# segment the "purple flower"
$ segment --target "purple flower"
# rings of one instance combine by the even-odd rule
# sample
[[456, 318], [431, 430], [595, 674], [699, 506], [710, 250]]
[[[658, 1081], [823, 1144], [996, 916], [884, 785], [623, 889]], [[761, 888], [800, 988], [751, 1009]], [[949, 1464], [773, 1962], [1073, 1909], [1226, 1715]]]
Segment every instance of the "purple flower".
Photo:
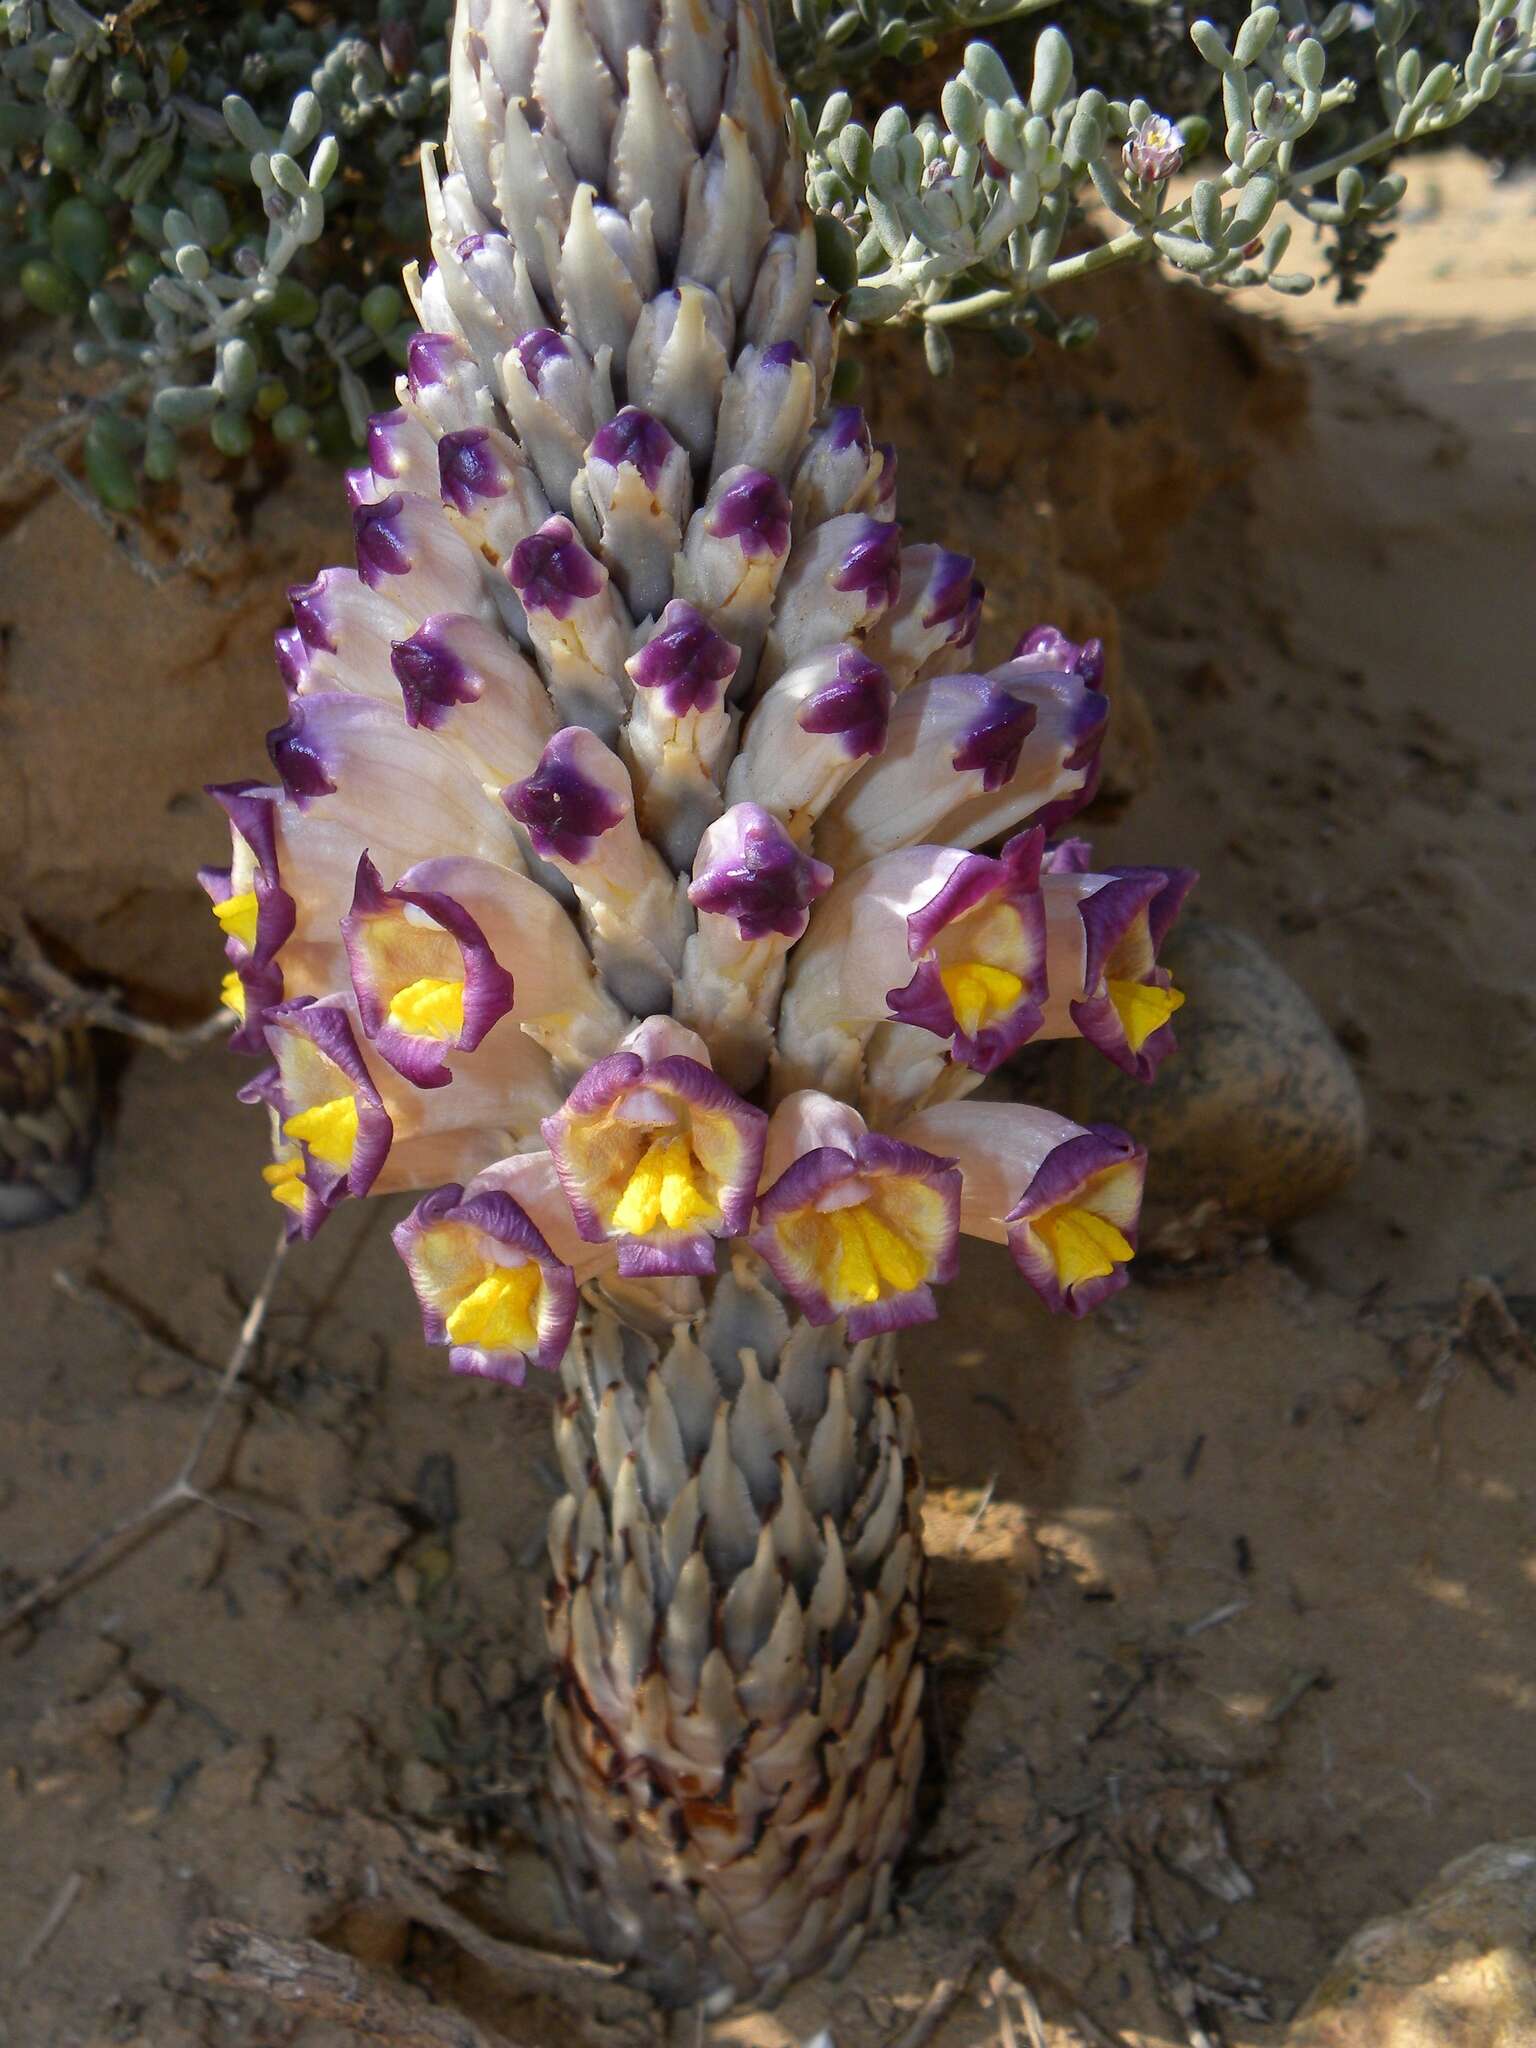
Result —
[[1191, 869], [1120, 868], [1091, 873], [1089, 848], [1077, 840], [1053, 850], [1042, 886], [1046, 915], [1050, 996], [1040, 1034], [1042, 1038], [1081, 1035], [1130, 1076], [1148, 1082], [1176, 1045], [1170, 1019], [1185, 1000], [1156, 956], [1197, 876]]
[[899, 1126], [896, 1137], [919, 1146], [942, 1146], [957, 1158], [963, 1177], [959, 1227], [967, 1233], [1008, 1244], [1018, 1268], [1048, 1308], [1080, 1316], [1125, 1285], [1135, 1248], [1146, 1167], [1146, 1153], [1122, 1131], [1107, 1125], [1081, 1126], [1057, 1114], [1016, 1103], [950, 1102], [922, 1111]]
[[360, 856], [352, 907], [340, 924], [363, 1032], [394, 1069], [419, 1088], [449, 1085], [454, 1076], [443, 1055], [449, 1050], [471, 1052], [513, 1005], [513, 977], [498, 963], [479, 925], [463, 906], [446, 894], [401, 886], [387, 889], [367, 853]]
[[823, 1326], [845, 1315], [850, 1342], [936, 1319], [933, 1286], [954, 1278], [962, 1180], [952, 1160], [869, 1131], [856, 1111], [816, 1090], [791, 1094], [774, 1114], [767, 1143], [764, 1173], [770, 1184], [760, 1198], [751, 1243], [810, 1322]]
[[1122, 152], [1126, 175], [1144, 184], [1161, 184], [1177, 173], [1184, 161], [1184, 138], [1179, 127], [1165, 116], [1152, 114], [1131, 130]]
[[406, 1266], [422, 1310], [423, 1333], [429, 1343], [449, 1345], [452, 1371], [522, 1386], [529, 1364], [556, 1371], [569, 1343], [578, 1309], [577, 1285], [571, 1268], [558, 1258], [520, 1201], [500, 1187], [450, 1184], [425, 1197], [391, 1235]]
[[467, 518], [475, 513], [484, 499], [505, 496], [510, 480], [507, 465], [490, 427], [472, 427], [443, 435], [437, 445], [439, 485], [442, 499]]
[[230, 1042], [235, 1050], [258, 1053], [266, 1051], [263, 1029], [265, 1013], [281, 999], [284, 979], [276, 957], [293, 932], [296, 920], [295, 904], [280, 879], [275, 818], [276, 790], [251, 781], [209, 786], [207, 792], [224, 810], [231, 824], [232, 860], [227, 869], [203, 868], [197, 877], [209, 897], [225, 940], [225, 952], [235, 980], [226, 984], [226, 1000], [236, 1016], [238, 1027]]
[[277, 1120], [278, 1156], [263, 1172], [274, 1199], [289, 1211], [301, 1236], [311, 1238], [340, 1199], [365, 1196], [381, 1170], [393, 1142], [394, 1126], [359, 1051], [348, 1011], [339, 998], [300, 997], [267, 1013], [265, 1039], [277, 1065], [275, 1077], [262, 1077], [245, 1095], [269, 1101]]
[[711, 1273], [715, 1267], [715, 1240], [740, 1235], [749, 1223], [760, 1171], [767, 1117], [739, 1097], [698, 1057], [662, 1050], [669, 1042], [701, 1043], [670, 1020], [654, 1019], [630, 1035], [625, 1048], [591, 1066], [560, 1111], [541, 1126], [582, 1238], [616, 1242], [619, 1274], [632, 1278]]

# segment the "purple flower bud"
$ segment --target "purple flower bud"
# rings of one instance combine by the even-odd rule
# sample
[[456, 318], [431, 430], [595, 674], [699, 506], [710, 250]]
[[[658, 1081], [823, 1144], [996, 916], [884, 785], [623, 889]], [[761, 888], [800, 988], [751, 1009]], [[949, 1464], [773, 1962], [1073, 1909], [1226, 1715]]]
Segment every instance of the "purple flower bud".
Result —
[[853, 648], [845, 648], [839, 656], [835, 675], [801, 709], [797, 722], [807, 734], [840, 735], [850, 756], [876, 755], [884, 748], [893, 696], [885, 670]]
[[652, 415], [636, 407], [626, 407], [599, 430], [591, 445], [590, 455], [616, 468], [628, 463], [638, 470], [648, 490], [657, 491], [665, 466], [678, 444], [664, 425]]
[[736, 539], [745, 557], [784, 557], [789, 547], [792, 517], [791, 501], [780, 483], [765, 471], [748, 471], [719, 495], [709, 519], [709, 532], [718, 539]]
[[528, 611], [545, 610], [561, 621], [568, 617], [578, 602], [598, 596], [606, 580], [600, 565], [584, 546], [570, 520], [557, 515], [516, 546], [507, 569], [510, 581]]
[[736, 669], [740, 651], [686, 601], [674, 598], [667, 606], [652, 636], [626, 666], [637, 689], [660, 689], [666, 709], [674, 718], [715, 708]]
[[508, 488], [507, 468], [489, 428], [475, 427], [445, 434], [438, 443], [439, 482], [443, 500], [467, 517], [474, 513], [483, 499], [503, 496]]
[[1041, 666], [1048, 666], [1063, 673], [1079, 675], [1092, 689], [1101, 690], [1104, 670], [1104, 647], [1101, 638], [1091, 638], [1081, 643], [1074, 642], [1055, 626], [1046, 624], [1036, 627], [1022, 637], [1014, 651], [1013, 660], [1037, 657]]
[[570, 351], [564, 338], [554, 329], [534, 329], [521, 337], [515, 346], [524, 374], [537, 393], [540, 389], [543, 376], [551, 361], [569, 359]]
[[290, 697], [298, 693], [308, 672], [309, 662], [303, 636], [297, 624], [278, 628], [273, 636], [274, 652], [285, 690]]
[[878, 601], [887, 607], [895, 602], [900, 588], [900, 528], [892, 522], [868, 519], [847, 549], [840, 567], [832, 579], [834, 588], [842, 592], [861, 592], [872, 607]]
[[534, 774], [502, 791], [502, 799], [512, 816], [526, 828], [538, 855], [578, 865], [589, 858], [598, 839], [619, 823], [624, 813], [611, 795], [581, 772], [572, 759], [571, 734], [579, 734], [582, 742], [589, 737], [579, 728], [567, 728], [550, 741]]
[[414, 563], [403, 525], [405, 501], [401, 493], [392, 493], [376, 502], [356, 507], [352, 516], [359, 573], [370, 586], [376, 588], [383, 577], [408, 575]]
[[793, 941], [803, 936], [810, 904], [833, 884], [833, 870], [799, 850], [779, 820], [756, 804], [738, 804], [708, 829], [688, 895], [696, 910], [733, 919], [742, 941], [758, 941], [774, 934]]
[[301, 805], [322, 796], [334, 793], [337, 785], [331, 777], [313, 731], [306, 729], [306, 704], [312, 700], [296, 698], [288, 721], [270, 731], [267, 736], [268, 752], [288, 794]]
[[1012, 778], [1018, 766], [1023, 743], [1036, 722], [1036, 706], [999, 688], [990, 689], [977, 715], [953, 756], [955, 772], [982, 772], [984, 790], [990, 793], [1003, 788]]
[[873, 452], [873, 446], [865, 415], [861, 407], [850, 404], [835, 409], [821, 430], [821, 437], [825, 446], [832, 452], [843, 453], [857, 446], [867, 455]]
[[470, 360], [468, 353], [454, 336], [440, 333], [422, 333], [412, 337], [407, 349], [407, 371], [409, 386], [413, 396], [419, 397], [424, 391], [447, 381], [450, 371], [455, 367]]
[[348, 574], [342, 569], [325, 569], [309, 584], [292, 586], [287, 593], [295, 628], [305, 647], [313, 651], [337, 652], [326, 601], [330, 586], [336, 578]]
[[430, 619], [409, 638], [396, 642], [391, 651], [390, 664], [401, 686], [407, 725], [436, 730], [455, 706], [477, 701], [481, 686], [443, 636], [439, 619]]

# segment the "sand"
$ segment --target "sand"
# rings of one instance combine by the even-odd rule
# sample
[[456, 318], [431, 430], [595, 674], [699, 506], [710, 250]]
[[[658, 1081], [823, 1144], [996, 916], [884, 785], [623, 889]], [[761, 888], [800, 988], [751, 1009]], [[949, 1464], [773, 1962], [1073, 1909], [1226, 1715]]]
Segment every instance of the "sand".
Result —
[[[700, 2028], [506, 1986], [404, 1899], [400, 1862], [347, 1816], [396, 1812], [501, 1859], [505, 1875], [460, 1873], [459, 1899], [483, 1928], [540, 1934], [550, 1913], [538, 1862], [515, 1840], [538, 1769], [540, 1530], [552, 1490], [544, 1398], [448, 1382], [413, 1332], [381, 1205], [343, 1214], [284, 1270], [250, 1386], [220, 1421], [211, 1460], [228, 1514], [195, 1505], [0, 1648], [0, 2014], [24, 2048], [264, 2043], [336, 2048], [356, 2035], [271, 2015], [189, 1976], [193, 1926], [220, 1913], [287, 1937], [317, 1932], [455, 2002], [523, 2048], [626, 2039], [791, 2048], [829, 2027], [837, 2048], [1004, 2043], [995, 1972], [1027, 1987], [1049, 2048], [1116, 2038], [1128, 2048], [1269, 2048], [1341, 1939], [1484, 1839], [1529, 1832], [1536, 1807], [1536, 1370], [1499, 1313], [1536, 1320], [1531, 1244], [1536, 927], [1530, 916], [1536, 377], [1533, 193], [1446, 158], [1414, 186], [1440, 203], [1395, 246], [1360, 310], [1294, 303], [1258, 357], [1295, 356], [1311, 394], [1191, 516], [1157, 530], [1155, 477], [1138, 502], [1141, 566], [1121, 595], [1122, 658], [1156, 729], [1135, 800], [1099, 839], [1115, 859], [1188, 859], [1203, 868], [1202, 907], [1258, 936], [1311, 993], [1359, 1068], [1375, 1136], [1355, 1186], [1266, 1249], [1148, 1274], [1099, 1317], [1071, 1328], [1034, 1314], [988, 1248], [968, 1255], [951, 1320], [904, 1351], [929, 1453], [933, 1783], [895, 1921], [842, 1982], [803, 1986], [777, 2011]], [[124, 1067], [97, 1197], [80, 1216], [0, 1241], [0, 1600], [175, 1474], [268, 1255], [272, 1218], [256, 1175], [263, 1139], [217, 1054], [175, 1064], [140, 1051]], [[83, 1273], [146, 1319], [158, 1345], [55, 1286], [58, 1271]]]

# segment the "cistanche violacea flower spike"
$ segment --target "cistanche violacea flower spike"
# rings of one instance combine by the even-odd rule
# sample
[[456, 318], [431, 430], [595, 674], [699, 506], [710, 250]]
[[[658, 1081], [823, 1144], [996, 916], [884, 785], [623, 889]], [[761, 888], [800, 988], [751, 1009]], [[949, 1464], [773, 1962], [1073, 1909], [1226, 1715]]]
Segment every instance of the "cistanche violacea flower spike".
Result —
[[1126, 1281], [1145, 1159], [1125, 1135], [1011, 1104], [960, 1100], [1023, 1042], [1077, 1034], [1144, 1076], [1170, 1048], [1175, 992], [1156, 956], [1190, 878], [1175, 869], [1092, 869], [1081, 846], [1048, 840], [1092, 794], [1107, 710], [1101, 646], [1037, 626], [1000, 667], [972, 673], [982, 594], [971, 559], [899, 526], [894, 461], [855, 406], [828, 407], [836, 335], [817, 293], [815, 239], [760, 1], [459, 0], [447, 152], [424, 163], [431, 260], [405, 280], [425, 329], [349, 483], [358, 563], [297, 585], [275, 646], [288, 712], [269, 740], [281, 787], [223, 786], [232, 858], [203, 876], [223, 942], [234, 1045], [271, 1062], [244, 1093], [272, 1119], [271, 1193], [308, 1237], [342, 1200], [412, 1189], [417, 1205], [395, 1233], [430, 1339], [457, 1370], [516, 1384], [557, 1372], [553, 1429], [566, 1491], [551, 1515], [549, 1840], [575, 1916], [592, 1944], [678, 2004], [772, 1997], [796, 1974], [845, 1958], [886, 1911], [921, 1769], [921, 1456], [890, 1333], [940, 1314], [961, 1230], [1003, 1243], [1042, 1302], [1076, 1315]]

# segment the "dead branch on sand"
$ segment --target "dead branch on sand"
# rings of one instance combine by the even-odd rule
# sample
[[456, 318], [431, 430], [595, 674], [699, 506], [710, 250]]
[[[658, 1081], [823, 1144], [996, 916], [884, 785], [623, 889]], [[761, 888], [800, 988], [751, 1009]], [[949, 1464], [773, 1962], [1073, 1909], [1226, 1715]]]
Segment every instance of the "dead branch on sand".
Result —
[[360, 2039], [389, 2044], [389, 2048], [517, 2048], [504, 2036], [489, 2031], [460, 2013], [435, 2005], [413, 1987], [378, 1976], [349, 1957], [312, 1940], [278, 1938], [231, 1920], [203, 1922], [193, 1937], [192, 1975], [203, 1985], [261, 1998], [292, 2016], [329, 2022], [355, 2033]]

